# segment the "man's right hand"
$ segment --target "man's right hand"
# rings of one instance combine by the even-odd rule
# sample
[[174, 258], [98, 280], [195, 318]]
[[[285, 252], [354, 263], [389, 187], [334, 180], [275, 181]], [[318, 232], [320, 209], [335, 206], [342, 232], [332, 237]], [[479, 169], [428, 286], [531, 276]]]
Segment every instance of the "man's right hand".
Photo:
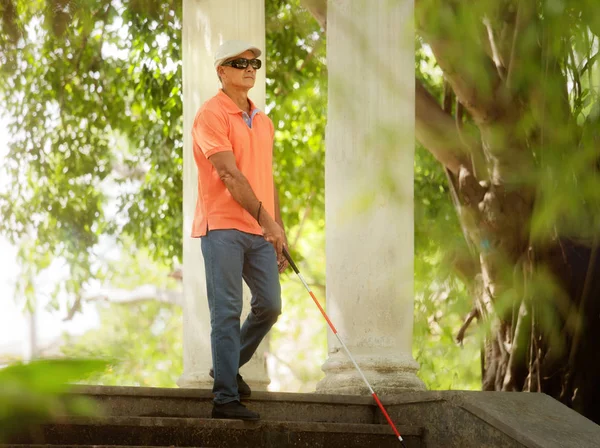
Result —
[[278, 258], [282, 256], [283, 247], [285, 243], [285, 233], [282, 227], [271, 217], [265, 213], [265, 218], [261, 219], [262, 223], [262, 229], [264, 238], [273, 245], [276, 251]]

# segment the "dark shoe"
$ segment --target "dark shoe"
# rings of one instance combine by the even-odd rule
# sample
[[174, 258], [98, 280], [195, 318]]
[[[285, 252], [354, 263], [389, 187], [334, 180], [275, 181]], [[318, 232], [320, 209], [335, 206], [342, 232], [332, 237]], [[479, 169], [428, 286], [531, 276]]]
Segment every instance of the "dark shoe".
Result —
[[238, 401], [233, 401], [223, 404], [213, 404], [212, 414], [212, 418], [219, 419], [238, 419], [242, 420], [255, 421], [260, 419], [260, 415], [256, 412], [250, 410]]
[[[240, 396], [240, 398], [249, 398], [251, 395], [251, 390], [248, 384], [243, 380], [242, 376], [238, 373], [237, 376], [237, 380], [238, 392]], [[210, 377], [214, 378], [214, 373], [213, 369], [210, 369], [209, 373]]]

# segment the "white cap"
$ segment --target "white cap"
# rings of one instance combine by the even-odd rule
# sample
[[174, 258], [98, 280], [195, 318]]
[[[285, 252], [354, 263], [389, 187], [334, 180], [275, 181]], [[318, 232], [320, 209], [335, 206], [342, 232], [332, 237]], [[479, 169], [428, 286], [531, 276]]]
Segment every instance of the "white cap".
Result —
[[215, 59], [214, 64], [216, 68], [226, 60], [230, 58], [241, 54], [250, 49], [255, 55], [255, 57], [259, 57], [261, 54], [261, 50], [254, 46], [246, 42], [234, 40], [223, 42], [215, 54]]

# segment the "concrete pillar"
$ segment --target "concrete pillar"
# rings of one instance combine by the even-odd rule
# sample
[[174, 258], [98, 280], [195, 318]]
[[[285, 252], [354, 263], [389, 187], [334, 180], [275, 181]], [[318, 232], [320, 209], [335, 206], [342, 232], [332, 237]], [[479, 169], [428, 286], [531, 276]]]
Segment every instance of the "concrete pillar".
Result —
[[[185, 300], [184, 315], [184, 372], [178, 383], [179, 387], [212, 388], [212, 379], [207, 375], [212, 363], [210, 343], [210, 320], [206, 292], [204, 265], [199, 239], [190, 238], [192, 221], [197, 197], [197, 171], [193, 157], [191, 127], [196, 113], [202, 103], [217, 93], [220, 86], [213, 63], [213, 53], [223, 41], [237, 39], [250, 42], [265, 51], [265, 15], [264, 0], [183, 0], [183, 31], [182, 35], [183, 55], [184, 153], [183, 204], [184, 228], [183, 282]], [[254, 358], [240, 372], [254, 390], [265, 390], [269, 383], [264, 356], [266, 345], [263, 341]], [[265, 69], [257, 72], [256, 86], [250, 91], [250, 97], [263, 111], [265, 106]], [[244, 294], [244, 309], [242, 315], [242, 321], [249, 311], [250, 293], [245, 285]]]
[[[329, 78], [329, 97], [326, 162], [326, 202], [327, 310], [339, 333], [378, 394], [393, 394], [404, 390], [423, 389], [424, 385], [416, 375], [418, 365], [411, 354], [413, 321], [413, 250], [414, 66], [413, 0], [328, 0], [327, 54]], [[317, 386], [317, 392], [330, 393], [363, 394], [368, 391], [333, 334], [328, 334], [329, 356], [323, 367], [326, 376]]]

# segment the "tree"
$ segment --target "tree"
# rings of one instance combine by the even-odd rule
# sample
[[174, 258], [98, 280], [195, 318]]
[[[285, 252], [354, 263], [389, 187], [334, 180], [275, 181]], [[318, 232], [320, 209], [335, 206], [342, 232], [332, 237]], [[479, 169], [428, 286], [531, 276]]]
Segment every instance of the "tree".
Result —
[[484, 353], [482, 377], [484, 390], [520, 390], [545, 392], [600, 423], [599, 391], [594, 379], [600, 372], [597, 347], [600, 286], [596, 261], [598, 226], [598, 93], [595, 49], [600, 27], [591, 1], [574, 1], [567, 4], [547, 2], [483, 2], [472, 8], [435, 0], [417, 2], [417, 25], [421, 38], [428, 44], [445, 76], [444, 106], [433, 100], [422, 82], [417, 82], [417, 137], [447, 169], [457, 208], [471, 251], [459, 260], [474, 296], [474, 306], [465, 325], [475, 316], [487, 323], [488, 331]]
[[[416, 94], [416, 131], [419, 142], [439, 161], [447, 173], [449, 186], [469, 250], [455, 251], [453, 262], [472, 293], [474, 304], [459, 334], [459, 340], [474, 317], [485, 324], [486, 336], [482, 362], [482, 385], [484, 390], [539, 391], [553, 396], [596, 422], [600, 422], [600, 391], [596, 383], [600, 370], [598, 339], [600, 326], [600, 273], [596, 260], [600, 219], [598, 162], [599, 108], [597, 58], [600, 18], [592, 0], [518, 2], [509, 0], [468, 3], [445, 0], [418, 0], [415, 5], [420, 61], [430, 50], [443, 73], [443, 85], [431, 85], [432, 78], [417, 65]], [[310, 6], [318, 20], [325, 26], [325, 2], [311, 1]]]
[[[31, 279], [54, 260], [64, 260], [71, 270], [55, 299], [66, 296], [71, 314], [77, 311], [78, 301], [116, 296], [113, 288], [141, 293], [126, 299], [150, 299], [148, 291], [161, 282], [156, 275], [138, 275], [140, 255], [152, 258], [164, 274], [181, 256], [182, 228], [181, 203], [182, 143], [181, 70], [180, 62], [181, 2], [166, 0], [36, 0], [3, 0], [0, 27], [0, 96], [11, 121], [12, 143], [7, 161], [0, 171], [11, 180], [8, 190], [0, 192], [0, 231], [21, 245], [20, 259], [25, 271], [22, 288], [32, 300], [35, 292]], [[327, 102], [327, 75], [325, 61], [325, 32], [300, 5], [300, 0], [266, 0], [267, 62], [267, 111], [276, 125], [276, 180], [282, 199], [283, 213], [293, 254], [306, 278], [324, 300], [324, 136]], [[429, 388], [476, 388], [477, 347], [454, 345], [452, 331], [458, 331], [460, 315], [468, 313], [467, 290], [444, 265], [440, 243], [461, 238], [461, 230], [449, 199], [444, 171], [430, 153], [418, 146], [415, 164], [416, 292], [415, 356], [421, 363], [421, 376]], [[177, 350], [164, 350], [160, 337], [179, 345], [178, 309], [170, 305], [136, 301], [129, 304], [104, 306], [101, 302], [102, 326], [66, 347], [68, 355], [112, 355], [125, 363], [100, 379], [103, 383], [172, 385], [179, 374], [181, 355]], [[318, 369], [326, 357], [325, 325], [296, 280], [283, 281], [287, 311], [271, 338], [274, 349], [292, 345], [310, 356], [289, 367], [296, 379], [290, 387], [310, 389], [321, 374]], [[101, 249], [107, 239], [124, 254], [116, 265]], [[422, 73], [431, 89], [440, 94], [438, 79], [429, 68]], [[111, 287], [98, 294], [88, 290], [93, 279], [108, 282]], [[169, 321], [170, 325], [162, 334], [149, 331]], [[148, 325], [139, 326], [138, 312]], [[303, 254], [311, 262], [302, 263]], [[135, 289], [146, 284], [151, 288]]]
[[2, 78], [0, 93], [6, 114], [10, 119], [11, 147], [3, 169], [12, 182], [8, 191], [0, 192], [1, 232], [21, 244], [20, 259], [37, 273], [54, 259], [62, 257], [70, 268], [70, 278], [61, 286], [73, 301], [89, 279], [102, 275], [103, 263], [97, 249], [101, 236], [132, 237], [136, 244], [148, 248], [154, 257], [171, 263], [181, 255], [182, 114], [180, 41], [176, 37], [180, 29], [181, 3], [176, 1], [150, 2], [136, 0], [126, 3], [97, 0], [15, 1], [3, 1], [0, 55]]

